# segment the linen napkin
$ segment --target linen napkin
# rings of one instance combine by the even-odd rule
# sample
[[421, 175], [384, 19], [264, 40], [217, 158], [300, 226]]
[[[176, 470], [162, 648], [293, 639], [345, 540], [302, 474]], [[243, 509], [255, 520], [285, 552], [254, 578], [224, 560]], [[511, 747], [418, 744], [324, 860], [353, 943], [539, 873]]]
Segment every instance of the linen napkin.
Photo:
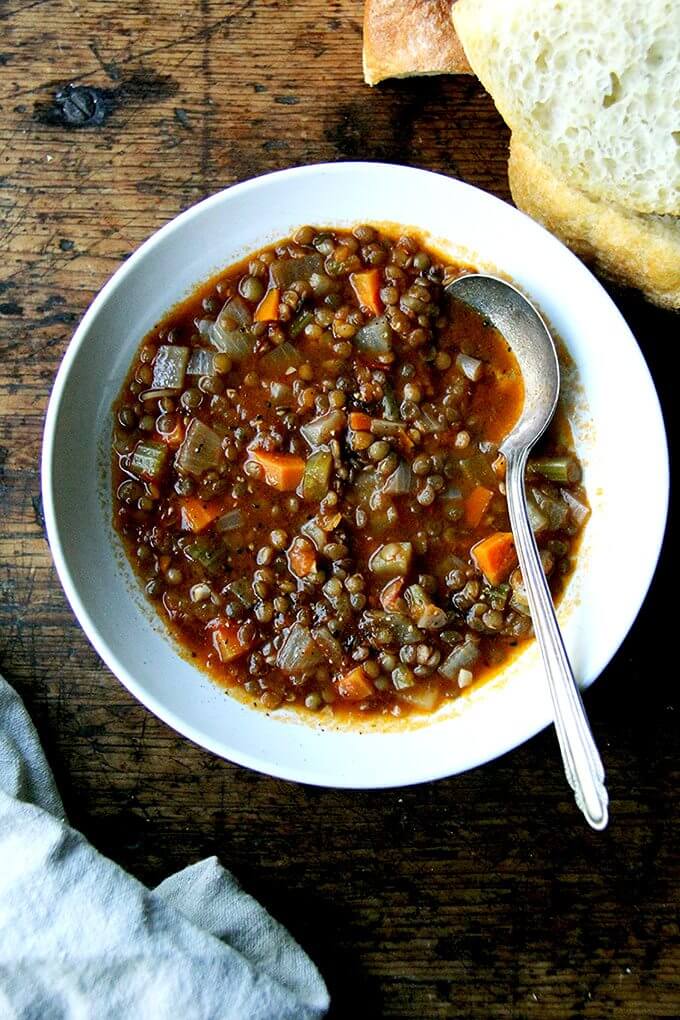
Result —
[[18, 695], [0, 675], [0, 1018], [27, 1020], [64, 1020], [68, 1018], [182, 1020], [311, 1020], [325, 1016], [329, 1003], [327, 988], [316, 967], [288, 932], [242, 889], [214, 857], [190, 866], [150, 890], [96, 850], [67, 823], [61, 800], [35, 730]]

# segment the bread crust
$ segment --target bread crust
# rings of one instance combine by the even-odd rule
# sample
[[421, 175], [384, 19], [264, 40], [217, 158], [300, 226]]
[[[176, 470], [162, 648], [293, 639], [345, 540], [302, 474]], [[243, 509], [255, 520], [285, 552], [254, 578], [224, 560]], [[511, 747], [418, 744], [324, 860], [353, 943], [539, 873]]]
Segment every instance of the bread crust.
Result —
[[508, 170], [511, 192], [517, 207], [541, 223], [580, 256], [613, 281], [640, 289], [650, 301], [664, 308], [680, 310], [680, 221], [679, 217], [644, 214], [591, 198], [581, 191], [559, 179], [537, 156], [530, 144], [512, 133]]
[[421, 75], [472, 73], [454, 28], [451, 16], [452, 0], [365, 0], [363, 40], [363, 57], [364, 79], [371, 86], [387, 78], [400, 78]]

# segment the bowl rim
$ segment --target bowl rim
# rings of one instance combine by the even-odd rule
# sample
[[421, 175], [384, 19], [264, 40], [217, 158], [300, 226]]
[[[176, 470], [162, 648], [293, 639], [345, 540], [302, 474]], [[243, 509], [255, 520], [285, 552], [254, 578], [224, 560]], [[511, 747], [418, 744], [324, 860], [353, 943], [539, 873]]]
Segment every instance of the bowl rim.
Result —
[[[41, 462], [41, 488], [46, 531], [55, 567], [66, 597], [83, 631], [106, 666], [139, 702], [169, 726], [198, 745], [234, 763], [277, 778], [333, 788], [360, 789], [380, 789], [419, 784], [456, 774], [428, 768], [414, 769], [413, 778], [395, 783], [370, 781], [340, 784], [314, 774], [314, 769], [279, 767], [264, 757], [230, 749], [186, 720], [137, 681], [100, 633], [97, 624], [80, 595], [60, 540], [54, 491], [54, 451], [57, 422], [67, 380], [72, 366], [88, 337], [91, 326], [111, 296], [155, 249], [183, 227], [185, 223], [223, 201], [226, 194], [237, 197], [279, 178], [296, 179], [322, 173], [342, 176], [346, 172], [395, 173], [438, 178], [457, 189], [484, 195], [486, 199], [521, 217], [567, 253], [597, 286], [630, 340], [633, 356], [638, 359], [640, 372], [647, 378], [657, 433], [663, 438], [663, 449], [658, 451], [663, 477], [659, 482], [659, 491], [663, 493], [663, 504], [657, 507], [654, 555], [648, 558], [644, 579], [624, 624], [620, 625], [621, 639], [617, 638], [592, 676], [584, 679], [580, 689], [588, 688], [607, 667], [627, 637], [644, 603], [658, 565], [667, 526], [669, 494], [669, 469], [668, 446], [663, 416], [654, 381], [635, 336], [618, 308], [597, 279], [556, 237], [521, 211], [486, 191], [452, 177], [426, 169], [383, 162], [341, 161], [304, 164], [266, 173], [228, 186], [187, 208], [151, 234], [116, 270], [92, 300], [72, 335], [55, 377], [44, 422]], [[477, 767], [505, 754], [534, 736], [552, 722], [551, 717], [540, 725], [519, 726], [485, 758], [467, 768]]]

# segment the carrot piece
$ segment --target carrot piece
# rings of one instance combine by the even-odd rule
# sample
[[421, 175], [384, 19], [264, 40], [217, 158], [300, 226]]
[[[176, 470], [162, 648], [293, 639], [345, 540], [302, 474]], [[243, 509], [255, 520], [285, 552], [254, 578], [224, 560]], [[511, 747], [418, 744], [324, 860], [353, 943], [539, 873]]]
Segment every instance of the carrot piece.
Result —
[[250, 450], [250, 458], [262, 466], [265, 472], [265, 480], [267, 484], [281, 491], [292, 491], [296, 489], [302, 478], [306, 464], [302, 457], [292, 454], [276, 452], [270, 452], [257, 448]]
[[478, 526], [493, 497], [493, 492], [482, 486], [476, 486], [466, 498], [464, 503], [465, 523], [469, 526], [474, 528]]
[[222, 512], [224, 508], [221, 502], [217, 501], [205, 504], [195, 497], [184, 497], [180, 502], [182, 526], [184, 530], [190, 530], [194, 532], [201, 532], [211, 524]]
[[287, 553], [290, 570], [299, 578], [304, 578], [316, 569], [316, 556], [314, 548], [311, 542], [305, 538], [297, 536], [293, 541]]
[[338, 679], [336, 685], [338, 692], [342, 698], [351, 701], [359, 701], [371, 696], [374, 692], [373, 686], [364, 671], [361, 664], [353, 669], [346, 675]]
[[184, 424], [179, 419], [174, 429], [171, 433], [159, 433], [158, 438], [172, 449], [178, 449], [184, 440], [185, 432]]
[[362, 412], [351, 412], [348, 419], [350, 429], [357, 431], [370, 431], [372, 420], [370, 416]]
[[273, 321], [278, 320], [279, 316], [278, 309], [280, 301], [280, 288], [272, 288], [264, 295], [257, 308], [254, 315], [254, 321]]
[[159, 557], [159, 567], [163, 573], [169, 568], [171, 561], [171, 557], [166, 554]]
[[376, 316], [380, 315], [382, 311], [382, 304], [379, 294], [381, 282], [381, 273], [377, 268], [363, 272], [350, 274], [350, 282], [360, 306]]
[[250, 647], [249, 643], [244, 644], [240, 640], [238, 635], [239, 627], [228, 624], [222, 623], [213, 629], [213, 645], [222, 663], [229, 663], [240, 657], [248, 651]]
[[470, 551], [477, 566], [490, 584], [497, 585], [505, 581], [510, 573], [517, 563], [517, 555], [512, 534], [508, 532], [495, 532], [474, 545]]

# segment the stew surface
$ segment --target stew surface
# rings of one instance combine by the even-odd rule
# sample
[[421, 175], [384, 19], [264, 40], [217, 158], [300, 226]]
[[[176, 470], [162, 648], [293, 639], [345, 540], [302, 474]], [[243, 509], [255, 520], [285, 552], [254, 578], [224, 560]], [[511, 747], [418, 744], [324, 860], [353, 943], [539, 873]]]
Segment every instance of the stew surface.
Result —
[[[497, 329], [446, 294], [446, 284], [470, 269], [444, 260], [411, 235], [391, 237], [368, 224], [349, 231], [308, 227], [230, 268], [172, 311], [143, 341], [115, 407], [113, 472], [115, 525], [149, 597], [193, 661], [268, 711], [283, 705], [359, 716], [430, 711], [498, 668], [533, 631], [508, 521], [498, 444], [522, 411], [523, 384], [515, 358]], [[529, 464], [527, 482], [531, 520], [555, 598], [572, 566], [579, 532], [589, 513], [579, 466], [566, 436], [554, 430]]]

